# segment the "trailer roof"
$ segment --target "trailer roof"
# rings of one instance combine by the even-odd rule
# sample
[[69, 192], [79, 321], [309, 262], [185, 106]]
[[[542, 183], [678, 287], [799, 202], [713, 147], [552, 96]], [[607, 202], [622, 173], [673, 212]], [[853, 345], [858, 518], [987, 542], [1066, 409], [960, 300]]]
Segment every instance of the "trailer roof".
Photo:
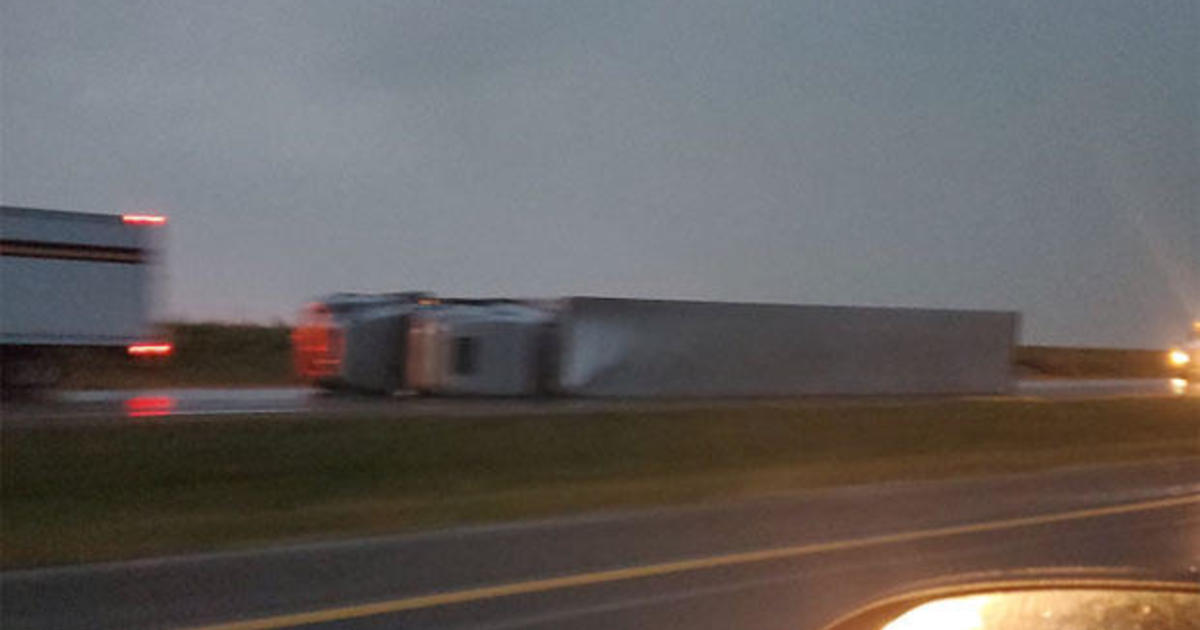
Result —
[[164, 224], [166, 219], [151, 215], [124, 215], [54, 210], [2, 205], [0, 209], [0, 236], [6, 245], [38, 248], [55, 247], [63, 245], [135, 249], [142, 250], [154, 245], [153, 228]]
[[25, 216], [49, 219], [92, 220], [108, 222], [121, 220], [121, 215], [116, 213], [100, 213], [43, 209], [18, 206], [0, 205], [0, 212], [12, 216]]

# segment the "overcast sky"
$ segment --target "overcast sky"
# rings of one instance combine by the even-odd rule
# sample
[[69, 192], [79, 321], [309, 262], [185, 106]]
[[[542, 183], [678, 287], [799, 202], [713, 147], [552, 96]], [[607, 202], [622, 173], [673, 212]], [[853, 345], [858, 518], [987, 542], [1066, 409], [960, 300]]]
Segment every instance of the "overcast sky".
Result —
[[156, 210], [169, 215], [166, 311], [178, 319], [288, 320], [307, 298], [331, 291], [431, 290], [448, 295], [549, 296], [575, 294], [1021, 310], [1026, 342], [1156, 347], [1182, 336], [1191, 312], [1200, 315], [1200, 24], [1198, 2], [1081, 0], [676, 2], [465, 2], [244, 1], [140, 2], [1, 0], [0, 198], [5, 204], [105, 212]]

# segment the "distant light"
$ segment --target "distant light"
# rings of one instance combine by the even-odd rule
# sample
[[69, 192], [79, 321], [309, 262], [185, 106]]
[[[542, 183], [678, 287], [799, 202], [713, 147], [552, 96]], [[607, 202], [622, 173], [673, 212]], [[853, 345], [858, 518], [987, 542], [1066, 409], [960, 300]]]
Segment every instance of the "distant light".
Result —
[[173, 345], [169, 343], [156, 343], [154, 344], [135, 344], [128, 346], [127, 351], [130, 356], [165, 356], [170, 355], [173, 351]]
[[1169, 384], [1171, 393], [1175, 395], [1183, 395], [1187, 393], [1188, 387], [1188, 382], [1186, 379], [1178, 378], [1171, 378]]
[[441, 303], [440, 299], [434, 298], [419, 298], [417, 302], [418, 305], [427, 306], [438, 305]]
[[165, 225], [167, 221], [166, 216], [145, 214], [123, 214], [122, 221], [127, 224], [138, 225]]
[[1168, 355], [1168, 361], [1172, 366], [1181, 367], [1186, 365], [1191, 362], [1191, 358], [1187, 352], [1179, 349], [1172, 349]]

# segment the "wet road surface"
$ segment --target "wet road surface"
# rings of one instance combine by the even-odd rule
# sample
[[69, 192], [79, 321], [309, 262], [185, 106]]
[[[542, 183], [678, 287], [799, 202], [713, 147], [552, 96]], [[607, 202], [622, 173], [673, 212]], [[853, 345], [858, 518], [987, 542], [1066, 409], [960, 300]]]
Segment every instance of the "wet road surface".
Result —
[[[549, 413], [587, 413], [601, 411], [676, 409], [791, 403], [797, 400], [752, 399], [694, 400], [527, 399], [438, 399], [329, 395], [307, 387], [69, 391], [53, 393], [41, 400], [4, 403], [4, 426], [11, 427], [57, 425], [64, 426], [144, 421], [167, 416], [186, 416], [195, 420], [218, 420], [225, 418], [260, 415], [280, 416], [310, 414], [345, 416], [381, 414], [398, 417], [523, 415]], [[1020, 381], [1013, 396], [1032, 399], [1083, 399], [1137, 396], [1200, 396], [1200, 385], [1162, 379], [1118, 379], [1096, 380], [1049, 379]], [[812, 398], [821, 402], [855, 401], [863, 399]]]

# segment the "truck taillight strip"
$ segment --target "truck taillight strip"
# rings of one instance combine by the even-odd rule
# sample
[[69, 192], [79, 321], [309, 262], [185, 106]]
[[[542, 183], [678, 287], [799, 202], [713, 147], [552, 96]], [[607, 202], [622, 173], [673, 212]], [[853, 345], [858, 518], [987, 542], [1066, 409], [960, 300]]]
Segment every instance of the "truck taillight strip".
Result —
[[145, 263], [146, 258], [145, 251], [138, 248], [76, 244], [29, 241], [13, 240], [0, 240], [0, 256], [69, 260], [76, 260], [133, 264]]
[[167, 220], [165, 216], [158, 215], [138, 214], [126, 214], [122, 216], [122, 221], [127, 224], [140, 225], [153, 225], [158, 226], [165, 225]]
[[127, 347], [127, 353], [132, 356], [167, 356], [173, 353], [173, 345], [169, 343], [145, 343], [131, 345]]

